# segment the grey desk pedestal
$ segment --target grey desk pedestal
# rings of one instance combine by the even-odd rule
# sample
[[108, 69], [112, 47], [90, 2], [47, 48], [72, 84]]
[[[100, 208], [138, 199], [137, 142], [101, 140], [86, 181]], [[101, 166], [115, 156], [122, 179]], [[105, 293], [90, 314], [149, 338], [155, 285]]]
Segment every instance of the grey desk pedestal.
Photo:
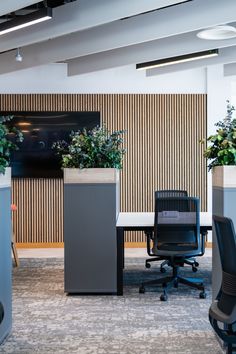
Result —
[[1, 175], [0, 178], [0, 343], [4, 340], [11, 330], [12, 324], [12, 282], [11, 275], [12, 271], [11, 248], [11, 190], [10, 183], [1, 183]]
[[88, 294], [112, 294], [117, 293], [117, 283], [116, 279], [117, 265], [116, 234], [116, 219], [118, 212], [118, 189], [116, 183], [64, 183], [64, 233], [65, 255], [65, 292], [69, 293]]
[[[219, 166], [214, 168], [213, 175], [213, 204], [212, 202], [213, 215], [223, 216], [231, 218], [236, 229], [236, 213], [235, 209], [236, 197], [236, 166]], [[213, 226], [213, 239], [212, 262], [212, 290], [213, 300], [215, 299], [219, 291], [221, 285], [222, 275], [221, 265], [219, 252], [217, 242], [215, 231]], [[228, 172], [230, 173], [228, 178]]]

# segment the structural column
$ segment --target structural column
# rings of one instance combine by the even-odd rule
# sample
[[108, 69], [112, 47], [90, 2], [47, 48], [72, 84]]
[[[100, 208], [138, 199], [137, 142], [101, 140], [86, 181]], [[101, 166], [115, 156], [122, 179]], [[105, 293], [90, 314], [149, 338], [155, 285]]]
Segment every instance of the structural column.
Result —
[[12, 271], [11, 248], [11, 173], [10, 168], [7, 168], [5, 175], [0, 175], [0, 344], [11, 331], [12, 323]]

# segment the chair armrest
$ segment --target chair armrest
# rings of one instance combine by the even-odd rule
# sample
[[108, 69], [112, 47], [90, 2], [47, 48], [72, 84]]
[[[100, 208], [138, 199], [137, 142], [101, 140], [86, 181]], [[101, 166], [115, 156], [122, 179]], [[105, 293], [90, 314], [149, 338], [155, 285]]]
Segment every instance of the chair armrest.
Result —
[[146, 247], [147, 245], [147, 252], [149, 256], [153, 256], [154, 255], [151, 249], [151, 244], [153, 240], [153, 231], [151, 230], [147, 230], [149, 231], [145, 231], [145, 234], [147, 238]]
[[202, 231], [200, 234], [201, 242], [201, 253], [197, 255], [199, 256], [203, 256], [205, 252], [205, 240], [208, 233], [207, 230], [206, 231]]

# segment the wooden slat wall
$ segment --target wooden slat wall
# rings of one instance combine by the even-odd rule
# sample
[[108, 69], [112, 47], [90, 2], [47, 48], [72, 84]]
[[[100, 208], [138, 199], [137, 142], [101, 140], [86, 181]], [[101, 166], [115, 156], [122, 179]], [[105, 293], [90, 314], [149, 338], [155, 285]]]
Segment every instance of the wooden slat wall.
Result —
[[[159, 189], [186, 189], [191, 196], [200, 196], [202, 211], [206, 210], [207, 200], [206, 186], [207, 180], [206, 162], [203, 157], [203, 147], [198, 141], [206, 136], [206, 94], [161, 94], [85, 94], [79, 95], [55, 94], [29, 95], [0, 95], [1, 109], [15, 111], [25, 110], [32, 111], [100, 111], [102, 120], [110, 130], [123, 129], [127, 130], [125, 141], [127, 152], [121, 177], [121, 211], [153, 211], [153, 191]], [[18, 242], [63, 242], [62, 227], [62, 184], [60, 180], [28, 179], [14, 179], [13, 184], [13, 200], [18, 206], [18, 210], [14, 216], [14, 225]], [[126, 240], [140, 242], [144, 241], [143, 235], [139, 233], [126, 235]]]
[[39, 243], [62, 242], [63, 238], [63, 180], [58, 178], [47, 179], [39, 178], [26, 178], [22, 179], [16, 178], [13, 181], [12, 197], [13, 201], [17, 206], [17, 211], [13, 213], [14, 229], [17, 237], [16, 241], [24, 243]]

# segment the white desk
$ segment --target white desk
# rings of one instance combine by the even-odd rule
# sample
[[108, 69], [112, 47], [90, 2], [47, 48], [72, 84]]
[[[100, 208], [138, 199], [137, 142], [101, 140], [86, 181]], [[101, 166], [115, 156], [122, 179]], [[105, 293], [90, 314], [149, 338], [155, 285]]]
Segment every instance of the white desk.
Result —
[[[133, 212], [126, 212], [128, 213], [121, 212], [118, 216], [116, 225], [117, 235], [117, 295], [123, 295], [123, 275], [124, 253], [124, 231], [149, 231], [153, 230], [154, 224], [154, 212], [143, 212], [139, 213]], [[200, 231], [202, 235], [206, 235], [207, 231], [212, 229], [212, 213], [202, 212], [200, 214]]]
[[[154, 212], [121, 212], [118, 217], [116, 225], [116, 227], [129, 227], [133, 228], [138, 227], [147, 228], [151, 227], [151, 229], [154, 225]], [[212, 223], [212, 214], [207, 212], [201, 212], [200, 215], [200, 224], [201, 228], [206, 227], [209, 231], [209, 226], [211, 229]]]

